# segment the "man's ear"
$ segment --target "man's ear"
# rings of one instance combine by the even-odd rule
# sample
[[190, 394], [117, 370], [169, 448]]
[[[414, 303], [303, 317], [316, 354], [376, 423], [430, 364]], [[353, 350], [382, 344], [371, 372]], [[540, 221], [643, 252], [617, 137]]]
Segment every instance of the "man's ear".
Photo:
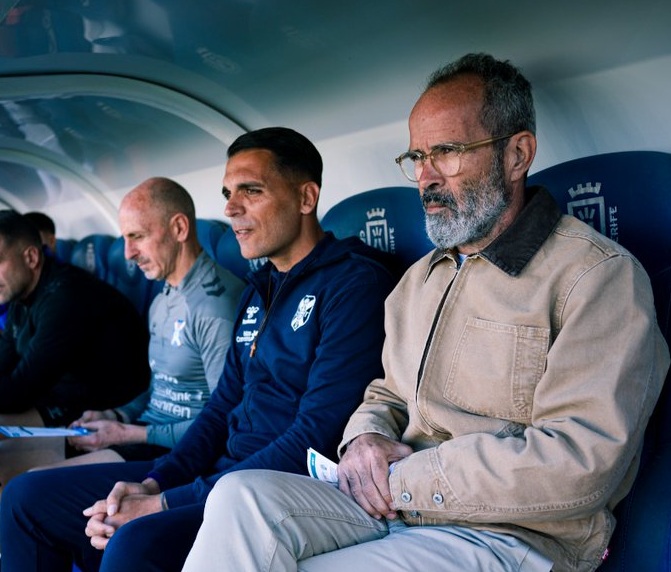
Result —
[[505, 151], [505, 162], [507, 175], [511, 181], [516, 181], [524, 178], [530, 167], [535, 156], [537, 143], [535, 135], [529, 131], [521, 131], [511, 137]]
[[300, 187], [301, 211], [302, 214], [310, 214], [316, 211], [318, 201], [320, 192], [320, 188], [315, 181], [307, 181], [309, 182], [302, 183]]
[[[188, 217], [182, 213], [177, 213], [171, 217], [169, 224], [172, 232], [178, 242], [185, 242], [189, 236], [190, 228]], [[192, 232], [196, 232], [194, 228]]]
[[32, 245], [25, 248], [23, 252], [24, 261], [28, 267], [32, 270], [36, 269], [40, 262], [41, 252], [41, 248]]

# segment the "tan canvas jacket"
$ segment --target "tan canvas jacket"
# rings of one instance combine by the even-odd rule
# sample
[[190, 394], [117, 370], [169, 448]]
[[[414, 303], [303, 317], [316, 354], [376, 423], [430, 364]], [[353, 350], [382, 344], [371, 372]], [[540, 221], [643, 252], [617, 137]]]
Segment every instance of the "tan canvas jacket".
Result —
[[627, 493], [635, 476], [643, 433], [669, 367], [669, 352], [656, 321], [649, 279], [637, 260], [623, 248], [573, 217], [563, 216], [547, 191], [532, 189], [526, 209], [509, 229], [481, 253], [467, 258], [459, 270], [453, 254], [435, 251], [413, 265], [386, 302], [386, 341], [383, 354], [385, 378], [373, 381], [346, 429], [341, 449], [356, 436], [370, 431], [404, 441], [417, 452], [395, 465], [389, 479], [396, 509], [409, 525], [425, 525], [453, 523], [508, 533], [522, 539], [555, 561], [555, 572], [592, 570], [598, 566], [615, 525], [611, 509]]

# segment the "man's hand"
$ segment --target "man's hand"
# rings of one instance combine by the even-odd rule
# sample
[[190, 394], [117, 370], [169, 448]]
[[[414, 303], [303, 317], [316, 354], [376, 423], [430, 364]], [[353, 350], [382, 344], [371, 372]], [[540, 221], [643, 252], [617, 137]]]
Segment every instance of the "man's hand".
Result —
[[[81, 427], [88, 423], [103, 420], [116, 420], [116, 417], [112, 409], [102, 411], [98, 410], [85, 410], [82, 414], [80, 418], [72, 422], [68, 427], [71, 428]], [[93, 445], [93, 441], [80, 442], [75, 438], [68, 438], [68, 443], [75, 448], [84, 451], [93, 451], [102, 447], [96, 447]]]
[[392, 499], [389, 487], [389, 465], [408, 456], [413, 452], [409, 446], [389, 439], [379, 434], [369, 433], [358, 436], [350, 442], [338, 466], [339, 489], [352, 498], [367, 512], [377, 520], [383, 516], [389, 519], [396, 519], [396, 513], [392, 508]]
[[89, 517], [85, 532], [94, 548], [104, 550], [109, 540], [118, 528], [124, 524], [136, 518], [161, 511], [160, 492], [158, 485], [153, 479], [147, 479], [141, 483], [117, 482], [106, 499], [97, 501], [94, 505], [84, 510], [83, 514]]
[[121, 423], [117, 421], [103, 420], [79, 423], [79, 426], [93, 431], [85, 436], [68, 438], [69, 443], [75, 448], [82, 451], [90, 452], [106, 448], [112, 445], [116, 445], [126, 443], [139, 443], [146, 442], [147, 434], [146, 427]]
[[87, 423], [93, 421], [106, 420], [117, 420], [114, 412], [110, 409], [102, 411], [92, 410], [87, 410], [83, 412], [80, 418], [72, 422], [70, 425], [71, 428], [80, 426], [84, 423]]

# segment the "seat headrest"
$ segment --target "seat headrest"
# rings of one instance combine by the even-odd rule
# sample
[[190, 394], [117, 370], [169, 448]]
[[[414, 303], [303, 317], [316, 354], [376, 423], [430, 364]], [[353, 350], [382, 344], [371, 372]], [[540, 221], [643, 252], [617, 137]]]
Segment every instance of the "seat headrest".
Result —
[[84, 269], [92, 273], [102, 280], [106, 280], [107, 274], [108, 250], [114, 240], [113, 236], [102, 234], [92, 234], [80, 240], [73, 246], [70, 260], [72, 264]]
[[641, 262], [652, 277], [667, 271], [671, 266], [671, 237], [669, 230], [671, 219], [671, 201], [668, 197], [671, 190], [671, 154], [657, 152], [631, 151], [590, 156], [566, 162], [541, 171], [529, 177], [528, 184], [545, 186], [558, 202], [563, 211], [582, 220], [631, 251]]
[[228, 227], [223, 221], [208, 219], [196, 219], [196, 232], [200, 243], [203, 248], [212, 259], [216, 258], [216, 252], [218, 243], [222, 236], [226, 231]]
[[77, 241], [73, 239], [64, 239], [56, 238], [56, 245], [55, 254], [56, 258], [62, 261], [70, 262], [72, 258], [72, 252], [73, 248]]
[[331, 231], [339, 238], [356, 236], [369, 245], [380, 250], [394, 254], [398, 257], [402, 266], [406, 268], [435, 247], [425, 233], [424, 211], [420, 201], [417, 189], [413, 187], [388, 187], [363, 192], [348, 198], [333, 206], [326, 212], [321, 221], [323, 228]]

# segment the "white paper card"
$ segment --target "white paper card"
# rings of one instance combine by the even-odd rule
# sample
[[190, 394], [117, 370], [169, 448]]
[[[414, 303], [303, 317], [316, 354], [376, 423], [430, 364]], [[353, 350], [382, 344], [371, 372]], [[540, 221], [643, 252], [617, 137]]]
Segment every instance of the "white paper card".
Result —
[[318, 452], [309, 447], [307, 455], [307, 463], [309, 475], [314, 478], [337, 486], [338, 482], [337, 464]]

